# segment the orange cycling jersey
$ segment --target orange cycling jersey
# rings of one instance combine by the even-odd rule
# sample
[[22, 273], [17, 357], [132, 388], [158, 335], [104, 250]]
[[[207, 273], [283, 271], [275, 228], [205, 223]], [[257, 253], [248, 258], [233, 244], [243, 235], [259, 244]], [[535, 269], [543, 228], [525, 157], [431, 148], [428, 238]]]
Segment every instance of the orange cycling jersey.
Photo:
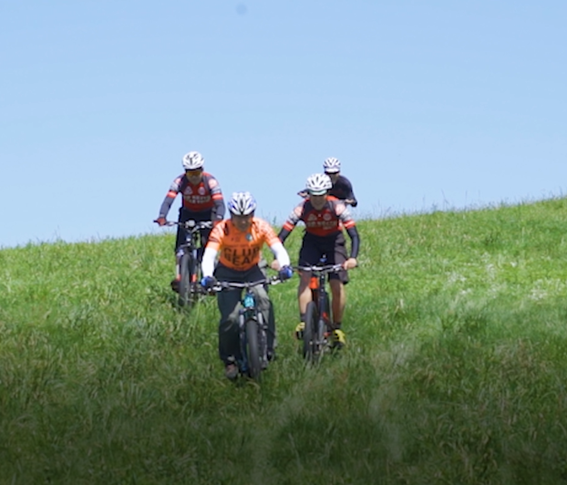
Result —
[[219, 262], [226, 267], [239, 271], [246, 271], [259, 263], [262, 247], [265, 242], [269, 246], [280, 242], [272, 227], [267, 222], [262, 219], [254, 217], [249, 228], [246, 232], [242, 232], [235, 227], [230, 219], [224, 220], [215, 226], [211, 232], [208, 240], [207, 247], [220, 252]]

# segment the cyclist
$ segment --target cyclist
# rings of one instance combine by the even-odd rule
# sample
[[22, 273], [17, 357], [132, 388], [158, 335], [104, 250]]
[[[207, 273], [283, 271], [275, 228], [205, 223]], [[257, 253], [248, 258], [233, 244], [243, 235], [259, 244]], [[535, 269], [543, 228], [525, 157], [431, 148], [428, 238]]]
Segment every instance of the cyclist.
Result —
[[[354, 207], [358, 206], [358, 202], [354, 194], [351, 182], [344, 176], [340, 174], [341, 164], [338, 158], [330, 157], [324, 160], [323, 165], [324, 172], [328, 175], [331, 180], [332, 186], [328, 193], [330, 195], [344, 201], [345, 203]], [[304, 189], [297, 194], [305, 198], [309, 195], [307, 190]]]
[[[280, 279], [289, 279], [292, 275], [288, 253], [270, 225], [262, 219], [255, 217], [256, 201], [249, 192], [234, 192], [228, 204], [230, 218], [221, 222], [213, 228], [203, 254], [202, 269], [203, 277], [201, 283], [204, 288], [212, 288], [217, 280], [235, 282], [249, 282], [262, 280], [265, 276], [259, 264], [264, 243], [268, 245], [276, 258], [272, 264], [272, 268], [279, 271]], [[217, 295], [217, 302], [220, 313], [219, 332], [219, 355], [225, 366], [225, 376], [233, 381], [238, 375], [237, 359], [240, 355], [238, 314], [241, 291], [220, 291]], [[258, 306], [268, 324], [267, 341], [268, 359], [272, 359], [274, 355], [275, 333], [275, 324], [269, 315], [271, 306], [271, 302], [263, 285], [259, 285], [253, 288]], [[215, 261], [218, 253], [219, 259], [215, 269]]]
[[[329, 273], [329, 279], [332, 297], [333, 339], [339, 348], [345, 344], [345, 336], [341, 327], [346, 301], [344, 285], [349, 282], [347, 270], [356, 267], [360, 241], [355, 223], [344, 201], [329, 195], [332, 183], [328, 174], [316, 173], [307, 178], [306, 187], [309, 196], [295, 207], [284, 224], [278, 236], [283, 243], [300, 220], [306, 225], [299, 256], [299, 266], [317, 265], [322, 255], [326, 255], [327, 264], [341, 264], [344, 269], [337, 273]], [[301, 339], [304, 326], [306, 308], [312, 297], [309, 285], [311, 272], [301, 271], [298, 292], [300, 323], [296, 329], [296, 338]], [[345, 228], [351, 240], [350, 257], [347, 253], [343, 227]]]
[[[224, 219], [225, 205], [221, 188], [216, 178], [209, 173], [204, 171], [204, 160], [200, 152], [192, 151], [183, 156], [182, 163], [185, 173], [175, 178], [161, 205], [158, 218], [154, 221], [162, 227], [166, 222], [166, 217], [177, 195], [182, 193], [182, 205], [179, 211], [178, 222], [184, 222], [194, 220], [198, 222], [211, 221], [216, 224]], [[186, 232], [182, 226], [178, 226], [175, 245], [177, 272], [176, 278], [171, 283], [172, 289], [178, 292], [180, 278], [179, 265], [180, 256], [177, 249], [185, 242]], [[201, 247], [204, 247], [212, 229], [200, 229]], [[200, 249], [198, 257], [202, 257], [202, 249]]]

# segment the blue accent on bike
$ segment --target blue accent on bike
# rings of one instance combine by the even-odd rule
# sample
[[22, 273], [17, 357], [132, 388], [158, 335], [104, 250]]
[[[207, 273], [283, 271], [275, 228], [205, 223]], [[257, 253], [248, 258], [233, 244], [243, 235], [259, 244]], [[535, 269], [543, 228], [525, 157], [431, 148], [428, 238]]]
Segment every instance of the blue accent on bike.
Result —
[[249, 309], [254, 307], [255, 303], [254, 298], [251, 294], [246, 294], [244, 297], [243, 303], [245, 308]]

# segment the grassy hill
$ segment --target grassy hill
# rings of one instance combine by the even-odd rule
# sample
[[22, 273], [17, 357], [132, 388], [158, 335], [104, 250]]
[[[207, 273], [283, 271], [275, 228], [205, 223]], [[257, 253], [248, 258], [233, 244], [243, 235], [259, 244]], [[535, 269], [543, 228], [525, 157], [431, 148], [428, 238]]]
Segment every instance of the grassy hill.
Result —
[[[567, 484], [567, 288], [566, 199], [555, 200], [461, 212], [441, 212], [359, 222], [362, 244], [360, 267], [351, 272], [344, 326], [349, 345], [338, 356], [327, 358], [317, 368], [305, 367], [292, 334], [297, 321], [296, 292], [298, 277], [271, 289], [279, 327], [278, 358], [265, 373], [262, 387], [249, 382], [232, 383], [226, 380], [216, 351], [218, 314], [214, 298], [208, 298], [190, 313], [177, 310], [168, 284], [173, 272], [173, 234], [78, 244], [55, 243], [0, 250], [0, 484], [373, 484]], [[286, 244], [296, 260], [301, 231], [298, 227]]]

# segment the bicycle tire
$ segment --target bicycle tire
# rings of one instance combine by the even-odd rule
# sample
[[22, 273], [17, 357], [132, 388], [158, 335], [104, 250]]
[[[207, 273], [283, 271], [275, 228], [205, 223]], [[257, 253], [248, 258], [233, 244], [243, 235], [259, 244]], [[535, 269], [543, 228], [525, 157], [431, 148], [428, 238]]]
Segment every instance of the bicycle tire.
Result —
[[261, 355], [259, 345], [259, 334], [260, 323], [253, 319], [249, 319], [245, 322], [246, 342], [246, 348], [248, 369], [248, 374], [250, 378], [260, 381], [262, 368], [261, 367]]
[[305, 359], [311, 362], [316, 361], [320, 352], [320, 344], [318, 327], [319, 317], [317, 308], [315, 302], [309, 302], [306, 309], [303, 336], [303, 355]]
[[179, 293], [178, 302], [180, 306], [186, 307], [190, 307], [194, 301], [192, 294], [192, 283], [194, 268], [193, 256], [189, 253], [184, 253], [181, 258], [180, 263], [180, 270]]
[[200, 285], [200, 282], [202, 278], [202, 270], [200, 262], [193, 259], [193, 268], [191, 272], [191, 280], [190, 284], [192, 304], [196, 304], [202, 294], [203, 295], [202, 289]]

